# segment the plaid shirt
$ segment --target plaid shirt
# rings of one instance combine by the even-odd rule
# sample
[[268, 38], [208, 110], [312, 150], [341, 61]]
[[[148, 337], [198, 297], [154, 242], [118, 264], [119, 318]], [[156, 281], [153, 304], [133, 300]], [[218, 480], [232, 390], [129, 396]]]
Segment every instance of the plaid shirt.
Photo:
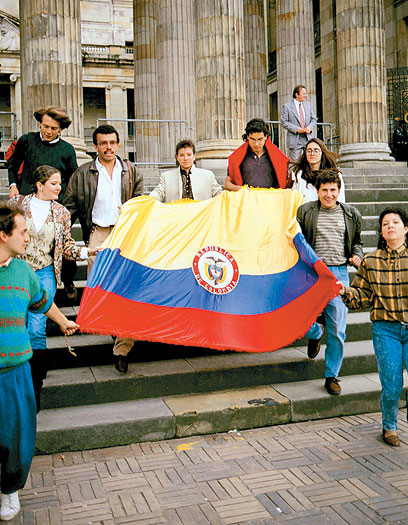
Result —
[[372, 308], [370, 317], [372, 321], [386, 321], [408, 323], [408, 248], [405, 244], [396, 250], [389, 248], [377, 250], [365, 256], [352, 283], [351, 287], [346, 288], [346, 292], [343, 296], [343, 301], [349, 309]]

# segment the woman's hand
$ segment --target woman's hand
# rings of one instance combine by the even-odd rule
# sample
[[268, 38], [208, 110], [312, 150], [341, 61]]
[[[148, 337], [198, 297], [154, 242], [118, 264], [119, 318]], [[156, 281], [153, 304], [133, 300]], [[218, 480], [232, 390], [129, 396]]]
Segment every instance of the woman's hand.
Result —
[[94, 248], [87, 248], [88, 252], [88, 257], [93, 256], [95, 256], [98, 252], [102, 250], [103, 248], [102, 246], [98, 246]]
[[80, 328], [78, 324], [73, 321], [66, 319], [66, 321], [60, 324], [60, 328], [63, 333], [69, 336], [73, 334], [76, 330]]
[[346, 290], [346, 288], [342, 282], [338, 281], [335, 283], [338, 285], [340, 285], [339, 295], [344, 295]]

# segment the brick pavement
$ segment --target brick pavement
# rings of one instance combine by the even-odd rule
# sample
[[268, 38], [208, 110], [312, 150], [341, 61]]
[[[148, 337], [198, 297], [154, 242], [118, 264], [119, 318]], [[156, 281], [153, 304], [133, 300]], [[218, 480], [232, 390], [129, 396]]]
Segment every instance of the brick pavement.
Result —
[[402, 446], [395, 450], [381, 441], [380, 413], [344, 417], [191, 438], [138, 444], [113, 448], [35, 457], [26, 487], [20, 494], [22, 513], [10, 523], [21, 523], [33, 525], [144, 524], [198, 525], [203, 524], [317, 524], [353, 525], [376, 524], [408, 524], [408, 428], [405, 411], [401, 411], [399, 424]]

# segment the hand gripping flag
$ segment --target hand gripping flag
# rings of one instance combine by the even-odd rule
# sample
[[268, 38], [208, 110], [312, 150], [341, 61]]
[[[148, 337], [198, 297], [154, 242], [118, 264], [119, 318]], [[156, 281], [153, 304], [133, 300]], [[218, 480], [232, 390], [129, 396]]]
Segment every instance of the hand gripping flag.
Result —
[[77, 320], [82, 331], [173, 344], [253, 352], [271, 351], [285, 346], [304, 335], [316, 318], [339, 289], [334, 276], [305, 241], [296, 219], [296, 212], [303, 199], [300, 193], [290, 190], [244, 190], [236, 192], [223, 192], [213, 199], [202, 201], [185, 201], [163, 204], [148, 196], [132, 199], [123, 205], [117, 224], [97, 256], [83, 295]]

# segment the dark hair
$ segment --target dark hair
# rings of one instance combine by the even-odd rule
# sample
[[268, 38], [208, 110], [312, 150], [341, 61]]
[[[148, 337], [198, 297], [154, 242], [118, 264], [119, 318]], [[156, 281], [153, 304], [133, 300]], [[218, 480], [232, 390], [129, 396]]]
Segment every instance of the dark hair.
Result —
[[307, 88], [303, 85], [296, 85], [293, 90], [292, 98], [296, 98], [296, 94], [299, 94], [301, 89], [305, 89]]
[[41, 165], [36, 168], [33, 173], [33, 191], [36, 192], [37, 190], [37, 182], [41, 182], [39, 183], [44, 184], [53, 174], [58, 173], [60, 174], [60, 171], [54, 167], [49, 165]]
[[243, 141], [247, 141], [249, 135], [253, 133], [263, 133], [265, 136], [269, 136], [271, 134], [269, 125], [261, 118], [255, 118], [251, 120], [246, 124], [245, 132], [242, 136]]
[[8, 236], [10, 236], [15, 226], [15, 215], [22, 215], [24, 218], [24, 211], [22, 207], [18, 204], [14, 202], [10, 204], [4, 200], [0, 200], [0, 231], [2, 231]]
[[116, 134], [117, 141], [118, 145], [120, 141], [119, 135], [117, 131], [113, 126], [106, 124], [107, 125], [102, 125], [97, 127], [94, 131], [92, 137], [94, 146], [95, 145], [97, 145], [97, 135], [99, 134], [106, 135], [114, 133]]
[[[196, 153], [194, 142], [188, 139], [184, 139], [184, 140], [179, 141], [176, 146], [176, 151], [175, 155], [176, 161], [176, 166], [180, 165], [177, 159], [177, 156], [181, 148], [191, 148], [193, 152], [194, 155]], [[194, 165], [196, 165], [196, 161], [194, 159]]]
[[318, 174], [316, 178], [315, 187], [317, 191], [320, 189], [321, 185], [328, 183], [335, 183], [338, 187], [339, 191], [341, 187], [341, 180], [339, 174], [337, 170], [319, 170]]
[[323, 141], [318, 138], [311, 138], [306, 144], [301, 155], [297, 161], [292, 162], [291, 167], [295, 175], [296, 182], [298, 182], [298, 172], [301, 171], [301, 177], [308, 183], [315, 185], [317, 173], [312, 171], [307, 160], [306, 151], [310, 143], [316, 143], [320, 147], [322, 154], [320, 164], [320, 170], [332, 169], [337, 169], [336, 162], [338, 154], [330, 151], [324, 143]]
[[[386, 249], [387, 243], [383, 237], [381, 232], [382, 228], [382, 223], [385, 216], [389, 214], [394, 214], [399, 215], [404, 225], [408, 227], [408, 217], [406, 213], [402, 209], [398, 208], [393, 208], [389, 207], [389, 208], [384, 209], [381, 213], [379, 217], [379, 232], [378, 249]], [[407, 232], [405, 238], [405, 242], [408, 243]]]
[[179, 141], [176, 146], [176, 151], [175, 156], [177, 157], [179, 150], [185, 148], [191, 148], [194, 154], [196, 153], [194, 142], [188, 139], [184, 139], [184, 140]]
[[48, 106], [39, 109], [34, 112], [34, 116], [37, 121], [41, 123], [44, 115], [46, 115], [55, 120], [59, 123], [61, 130], [68, 128], [72, 122], [68, 114], [64, 109], [57, 107], [52, 106]]

